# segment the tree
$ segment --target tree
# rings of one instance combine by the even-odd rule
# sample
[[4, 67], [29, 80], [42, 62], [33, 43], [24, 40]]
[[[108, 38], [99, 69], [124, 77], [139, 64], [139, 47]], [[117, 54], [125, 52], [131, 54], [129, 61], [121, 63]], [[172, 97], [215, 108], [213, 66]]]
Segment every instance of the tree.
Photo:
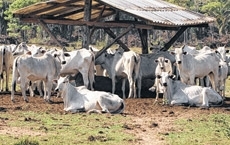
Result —
[[[7, 31], [9, 36], [15, 37], [17, 38], [21, 38], [22, 40], [20, 41], [27, 41], [30, 37], [32, 33], [33, 35], [32, 31], [35, 29], [31, 29], [31, 26], [34, 26], [34, 24], [25, 24], [21, 22], [18, 18], [13, 17], [13, 13], [12, 12], [19, 9], [35, 3], [40, 2], [45, 0], [12, 0], [12, 2], [9, 7], [10, 8], [3, 13], [6, 15], [5, 20], [7, 21], [8, 25]], [[34, 28], [37, 29], [37, 28], [38, 27]]]
[[229, 33], [230, 31], [229, 26], [230, 28], [230, 1], [228, 0], [209, 0], [207, 3], [202, 6], [201, 10], [203, 13], [207, 13], [207, 14], [216, 18], [216, 25], [219, 31], [220, 36], [221, 35]]

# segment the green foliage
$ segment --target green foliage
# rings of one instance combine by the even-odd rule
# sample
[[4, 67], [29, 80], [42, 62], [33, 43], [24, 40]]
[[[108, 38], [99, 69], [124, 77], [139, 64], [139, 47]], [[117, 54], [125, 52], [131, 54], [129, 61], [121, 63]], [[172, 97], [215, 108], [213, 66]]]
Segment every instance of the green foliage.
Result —
[[9, 36], [13, 36], [18, 38], [22, 38], [22, 41], [24, 41], [29, 37], [27, 36], [30, 35], [31, 26], [34, 24], [24, 24], [17, 18], [13, 17], [13, 13], [14, 11], [19, 9], [30, 5], [38, 2], [45, 1], [43, 0], [15, 0], [10, 4], [9, 9], [4, 12], [5, 16], [6, 15], [5, 19], [8, 23], [8, 29], [7, 29]]

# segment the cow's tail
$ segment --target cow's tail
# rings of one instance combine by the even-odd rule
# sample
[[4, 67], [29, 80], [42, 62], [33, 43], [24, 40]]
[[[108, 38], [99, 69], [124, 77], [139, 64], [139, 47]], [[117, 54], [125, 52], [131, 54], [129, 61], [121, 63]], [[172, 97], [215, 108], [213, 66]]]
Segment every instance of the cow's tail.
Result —
[[92, 59], [92, 60], [90, 64], [89, 73], [88, 71], [89, 82], [91, 86], [90, 87], [91, 90], [94, 90], [93, 85], [95, 81], [95, 80], [94, 76], [95, 78], [94, 71], [95, 62], [95, 58], [94, 53]]
[[17, 69], [18, 65], [17, 67], [18, 63], [17, 64], [19, 57], [17, 57], [14, 59], [13, 65], [13, 69], [12, 73], [13, 71], [12, 76], [12, 84], [11, 88], [12, 86], [11, 91], [11, 100], [14, 101], [14, 94], [16, 90], [16, 82], [19, 76], [18, 70]]
[[140, 72], [141, 74], [140, 70], [140, 66], [141, 60], [140, 55], [136, 54], [135, 57], [135, 61], [134, 76], [134, 80], [137, 85], [136, 85], [138, 89], [138, 98], [140, 98], [141, 92], [141, 81]]
[[123, 112], [125, 108], [125, 105], [124, 100], [121, 100], [121, 104], [119, 108], [116, 110], [110, 113], [114, 114], [118, 114]]
[[17, 69], [18, 65], [18, 62], [17, 64], [19, 57], [16, 57], [13, 63], [13, 69], [12, 73], [13, 71], [12, 78], [12, 90], [14, 90], [15, 92], [16, 88], [16, 82], [19, 76], [19, 73]]

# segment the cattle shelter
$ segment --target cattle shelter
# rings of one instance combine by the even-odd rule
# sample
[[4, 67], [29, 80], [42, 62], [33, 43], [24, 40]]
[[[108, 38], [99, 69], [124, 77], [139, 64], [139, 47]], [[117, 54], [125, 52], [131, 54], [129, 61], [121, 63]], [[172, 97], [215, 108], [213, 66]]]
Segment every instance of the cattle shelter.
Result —
[[[154, 29], [165, 30], [174, 30], [178, 32], [160, 49], [167, 51], [170, 47], [188, 27], [208, 27], [209, 23], [215, 22], [215, 18], [204, 15], [170, 3], [162, 0], [50, 0], [45, 2], [41, 2], [22, 8], [14, 12], [14, 16], [19, 18], [22, 22], [31, 23], [39, 23], [51, 36], [55, 40], [57, 44], [61, 46], [60, 42], [58, 42], [56, 38], [49, 29], [46, 24], [74, 25], [83, 26], [83, 28], [85, 37], [82, 46], [88, 48], [90, 42], [90, 38], [95, 29], [103, 29], [109, 36], [113, 38], [113, 42], [102, 49], [99, 54], [111, 46], [115, 42], [119, 44], [123, 49], [128, 50], [128, 47], [119, 39], [133, 29], [137, 29], [139, 34], [142, 46], [142, 53], [148, 53], [148, 30]], [[126, 20], [120, 19], [119, 15], [121, 12], [129, 15], [132, 19]], [[117, 35], [110, 28], [125, 28], [124, 31]], [[106, 18], [114, 16], [112, 20]]]

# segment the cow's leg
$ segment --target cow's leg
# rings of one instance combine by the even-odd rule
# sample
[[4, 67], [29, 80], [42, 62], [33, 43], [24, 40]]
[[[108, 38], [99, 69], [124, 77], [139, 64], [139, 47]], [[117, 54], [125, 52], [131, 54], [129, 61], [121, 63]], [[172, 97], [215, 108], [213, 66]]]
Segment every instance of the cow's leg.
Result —
[[47, 88], [47, 100], [50, 104], [52, 101], [50, 100], [52, 88], [52, 80], [50, 81], [48, 81], [46, 86]]
[[30, 96], [33, 97], [35, 96], [34, 92], [34, 88], [33, 90], [34, 87], [34, 84], [36, 83], [29, 81], [29, 88]]
[[134, 92], [135, 87], [134, 82], [132, 78], [132, 74], [128, 79], [129, 83], [129, 93], [128, 98], [132, 98], [130, 97], [136, 98], [136, 96]]
[[202, 92], [202, 103], [201, 107], [205, 107], [205, 108], [209, 107], [208, 93], [207, 91], [209, 91], [207, 89], [203, 88], [201, 94]]
[[41, 97], [43, 96], [42, 88], [43, 84], [42, 86], [42, 81], [36, 81], [37, 90], [38, 90], [40, 98]]
[[22, 95], [23, 97], [25, 102], [28, 102], [28, 99], [26, 95], [26, 89], [28, 85], [28, 83], [27, 85], [28, 80], [24, 79], [23, 80], [21, 76], [21, 81], [20, 88], [21, 86]]
[[8, 93], [9, 89], [9, 84], [8, 86], [9, 81], [9, 77], [10, 71], [9, 73], [10, 68], [6, 68], [6, 76], [5, 74], [6, 78], [6, 90]]
[[[126, 98], [125, 93], [125, 89], [126, 79], [122, 79], [122, 87], [123, 99], [125, 99]], [[129, 90], [129, 94], [131, 91], [132, 90]], [[131, 96], [127, 97], [130, 98], [130, 97]], [[131, 85], [131, 84], [130, 83], [130, 85]]]
[[93, 86], [94, 80], [94, 65], [95, 67], [94, 62], [93, 60], [90, 65], [90, 66], [88, 74], [90, 86], [91, 91], [92, 90], [94, 90]]
[[142, 97], [141, 96], [141, 80], [142, 82], [141, 77], [138, 77], [137, 80], [138, 94], [138, 98]]
[[86, 86], [86, 88], [89, 88], [89, 81], [88, 76], [88, 72], [83, 72], [81, 73], [83, 78], [84, 86]]
[[3, 75], [3, 71], [0, 75], [0, 92], [3, 91], [3, 82], [4, 84], [3, 79], [4, 81]]
[[47, 101], [47, 81], [43, 81], [44, 91], [44, 100]]
[[112, 93], [114, 94], [115, 93], [115, 89], [116, 85], [115, 82], [116, 84], [115, 80], [116, 82], [115, 77], [116, 76], [113, 76], [111, 77], [112, 81]]

